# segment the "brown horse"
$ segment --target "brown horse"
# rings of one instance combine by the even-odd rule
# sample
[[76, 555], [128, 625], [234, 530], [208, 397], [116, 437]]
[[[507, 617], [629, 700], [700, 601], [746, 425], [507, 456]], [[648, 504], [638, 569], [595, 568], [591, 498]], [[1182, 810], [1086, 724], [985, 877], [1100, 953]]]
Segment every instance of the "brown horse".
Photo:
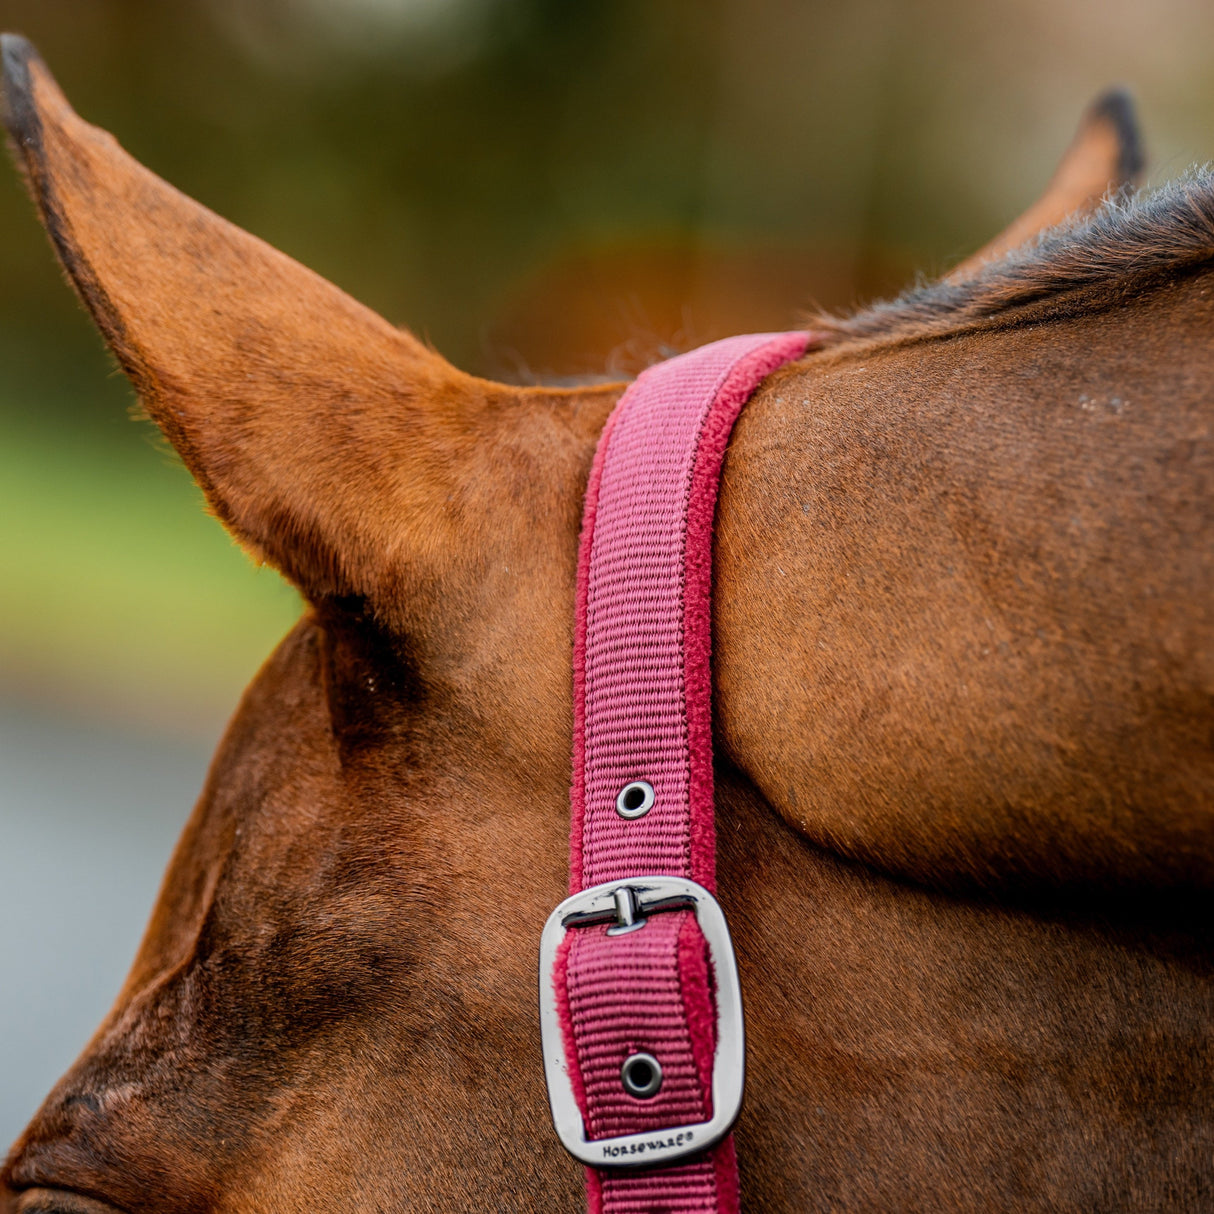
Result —
[[[1214, 372], [1214, 179], [1199, 176], [1146, 201], [1113, 204], [1029, 247], [845, 321], [818, 320], [823, 348], [768, 380], [743, 415], [728, 456], [718, 519], [715, 608], [719, 871], [748, 1001], [749, 1092], [737, 1133], [745, 1205], [754, 1210], [1196, 1211], [1214, 1206], [1214, 953], [1205, 906], [1214, 887], [1210, 447]], [[7, 122], [58, 256], [143, 398], [234, 536], [297, 583], [312, 606], [247, 690], [176, 852], [135, 965], [111, 1013], [15, 1147], [2, 1174], [5, 1212], [570, 1211], [582, 1208], [582, 1175], [550, 1132], [537, 1038], [535, 940], [566, 885], [573, 599], [581, 499], [596, 437], [622, 387], [510, 388], [471, 378], [298, 265], [174, 191], [74, 114], [26, 42], [4, 42]], [[1039, 214], [1046, 220], [1085, 209], [1132, 170], [1119, 103], [1092, 112]]]

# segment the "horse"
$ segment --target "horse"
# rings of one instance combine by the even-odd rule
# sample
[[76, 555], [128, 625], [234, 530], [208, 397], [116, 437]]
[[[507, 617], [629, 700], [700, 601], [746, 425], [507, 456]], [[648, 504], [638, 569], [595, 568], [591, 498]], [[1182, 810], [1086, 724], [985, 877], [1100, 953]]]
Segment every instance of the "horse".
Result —
[[[949, 277], [848, 317], [813, 317], [814, 348], [766, 380], [743, 413], [728, 450], [716, 521], [713, 647], [719, 894], [732, 926], [748, 1019], [748, 1096], [735, 1130], [744, 1207], [764, 1211], [1208, 1210], [1214, 1194], [1214, 943], [1204, 907], [1214, 886], [1210, 501], [1214, 312], [1214, 177], [1197, 174], [1146, 198], [1116, 194], [1138, 170], [1132, 119], [1116, 94], [1090, 112], [1045, 197], [1024, 220]], [[155, 420], [236, 540], [299, 587], [309, 606], [243, 694], [171, 862], [138, 955], [112, 1010], [11, 1151], [0, 1179], [3, 1214], [285, 1214], [301, 1210], [572, 1211], [584, 1208], [583, 1175], [550, 1131], [538, 1040], [536, 939], [566, 887], [573, 615], [581, 506], [596, 440], [625, 385], [507, 386], [469, 376], [295, 262], [175, 191], [75, 114], [28, 42], [3, 41], [5, 119], [40, 214], [68, 276]]]

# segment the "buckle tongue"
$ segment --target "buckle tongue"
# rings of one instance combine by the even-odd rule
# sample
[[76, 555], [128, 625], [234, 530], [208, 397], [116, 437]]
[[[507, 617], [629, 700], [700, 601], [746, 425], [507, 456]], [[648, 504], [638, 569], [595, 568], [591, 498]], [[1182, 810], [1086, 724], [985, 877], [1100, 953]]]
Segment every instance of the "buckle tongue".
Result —
[[[581, 1162], [598, 1167], [658, 1167], [712, 1146], [728, 1133], [740, 1110], [744, 1083], [744, 1034], [741, 995], [734, 953], [724, 915], [715, 898], [704, 887], [684, 878], [658, 875], [633, 877], [597, 885], [567, 898], [552, 912], [542, 933], [540, 949], [540, 1020], [546, 1079], [554, 1125], [564, 1147]], [[569, 930], [610, 923], [608, 935], [619, 935], [643, 928], [650, 916], [678, 910], [693, 910], [707, 946], [715, 982], [716, 1038], [711, 1087], [713, 1114], [708, 1121], [592, 1140], [585, 1138], [585, 1127], [571, 1082], [554, 981], [556, 952]]]

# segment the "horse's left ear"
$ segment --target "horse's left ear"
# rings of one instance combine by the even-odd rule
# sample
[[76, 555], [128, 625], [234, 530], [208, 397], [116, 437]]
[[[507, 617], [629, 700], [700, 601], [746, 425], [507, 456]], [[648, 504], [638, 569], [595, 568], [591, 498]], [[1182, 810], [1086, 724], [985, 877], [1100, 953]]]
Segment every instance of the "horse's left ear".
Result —
[[992, 241], [953, 268], [945, 277], [953, 282], [973, 276], [983, 265], [1028, 242], [1043, 231], [1072, 216], [1091, 214], [1108, 195], [1138, 183], [1145, 163], [1132, 97], [1122, 89], [1110, 89], [1088, 106], [1076, 134], [1041, 197]]
[[486, 429], [485, 417], [515, 417], [523, 391], [477, 381], [307, 269], [183, 195], [126, 154], [110, 135], [84, 122], [69, 105], [29, 42], [3, 37], [4, 117], [39, 209], [63, 266], [135, 385], [148, 412], [176, 447], [219, 517], [241, 541], [282, 570], [313, 598], [357, 594], [382, 604], [398, 603], [401, 581], [435, 582], [427, 557], [441, 551], [449, 561], [473, 558], [471, 538], [460, 529], [484, 513], [466, 504], [470, 452]]

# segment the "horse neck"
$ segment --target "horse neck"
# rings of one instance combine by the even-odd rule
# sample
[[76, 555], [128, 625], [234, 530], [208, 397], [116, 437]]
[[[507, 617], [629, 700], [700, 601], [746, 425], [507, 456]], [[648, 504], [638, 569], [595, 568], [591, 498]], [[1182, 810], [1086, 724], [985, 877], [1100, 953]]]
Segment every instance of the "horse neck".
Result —
[[725, 752], [788, 824], [819, 846], [925, 884], [958, 888], [1207, 888], [1214, 873], [1209, 796], [1212, 772], [1201, 722], [1210, 719], [1212, 630], [1205, 557], [1189, 538], [1209, 529], [1211, 462], [1205, 389], [1211, 370], [1209, 274], [1203, 273], [1111, 309], [1100, 297], [1054, 301], [1020, 322], [928, 340], [845, 349], [772, 379], [747, 407], [731, 445], [719, 504], [714, 623], [718, 732]]

